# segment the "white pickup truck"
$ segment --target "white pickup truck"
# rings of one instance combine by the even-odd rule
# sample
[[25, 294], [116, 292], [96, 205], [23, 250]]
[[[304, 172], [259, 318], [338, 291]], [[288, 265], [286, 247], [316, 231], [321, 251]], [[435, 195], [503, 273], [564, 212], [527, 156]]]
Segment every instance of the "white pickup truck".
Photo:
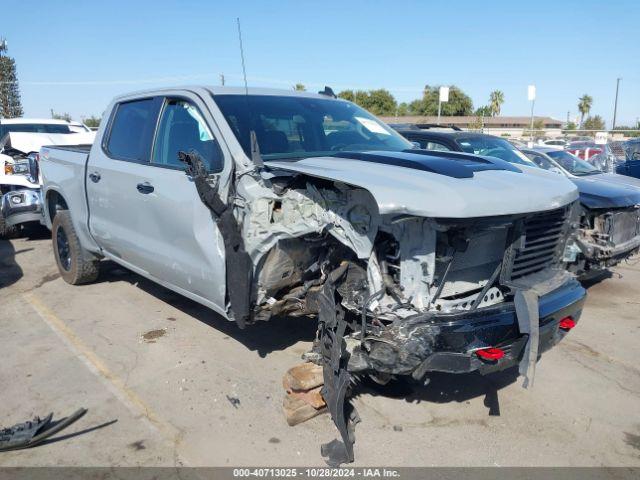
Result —
[[579, 319], [586, 292], [559, 264], [572, 225], [570, 216], [578, 194], [574, 185], [560, 175], [487, 157], [419, 150], [383, 123], [354, 104], [335, 98], [329, 88], [319, 94], [270, 90], [197, 87], [148, 91], [118, 97], [110, 104], [92, 147], [45, 147], [40, 152], [45, 220], [52, 229], [54, 255], [63, 278], [73, 285], [97, 279], [100, 259], [106, 258], [206, 306], [242, 327], [280, 314], [319, 321], [318, 338], [306, 358], [323, 366], [325, 383], [322, 392], [344, 443], [326, 452], [341, 461], [353, 460], [355, 412], [345, 400], [352, 373], [371, 375], [380, 383], [403, 374], [424, 382], [431, 372], [490, 372], [516, 365], [529, 382], [539, 353], [555, 344]]
[[[16, 118], [14, 119], [0, 119], [0, 239], [15, 237], [20, 231], [20, 226], [35, 222], [41, 223], [43, 219], [41, 210], [40, 183], [38, 168], [38, 153], [43, 145], [91, 144], [96, 134], [78, 122], [71, 123], [62, 120], [46, 119]], [[11, 216], [10, 220], [4, 220], [7, 215]]]

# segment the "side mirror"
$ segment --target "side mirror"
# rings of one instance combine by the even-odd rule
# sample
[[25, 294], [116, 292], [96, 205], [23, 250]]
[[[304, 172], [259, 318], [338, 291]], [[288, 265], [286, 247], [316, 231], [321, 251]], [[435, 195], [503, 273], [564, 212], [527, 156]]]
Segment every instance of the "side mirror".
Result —
[[563, 175], [563, 171], [556, 167], [552, 167], [548, 170], [550, 171], [557, 174]]
[[640, 151], [634, 151], [631, 157], [634, 160], [640, 160]]
[[422, 147], [419, 142], [413, 141], [411, 143], [414, 149], [422, 149]]

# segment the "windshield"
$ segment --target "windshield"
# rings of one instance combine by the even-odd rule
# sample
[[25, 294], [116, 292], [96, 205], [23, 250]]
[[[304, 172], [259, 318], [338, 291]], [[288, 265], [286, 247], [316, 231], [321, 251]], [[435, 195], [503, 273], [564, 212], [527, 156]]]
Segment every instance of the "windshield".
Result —
[[474, 154], [488, 156], [492, 156], [506, 161], [512, 163], [535, 167], [536, 165], [530, 160], [520, 151], [507, 141], [503, 139], [487, 135], [485, 136], [480, 136], [456, 138], [456, 141], [464, 152]]
[[343, 151], [354, 151], [358, 152], [375, 150], [400, 151], [413, 148], [412, 144], [367, 112], [354, 104], [345, 101], [297, 96], [247, 95], [215, 95], [214, 99], [247, 155], [251, 157], [250, 138], [250, 130], [255, 131], [261, 155], [264, 161], [280, 159], [297, 159], [314, 156], [327, 156]]
[[46, 124], [30, 123], [28, 124], [8, 124], [0, 125], [0, 138], [4, 137], [5, 133], [14, 132], [47, 133], [52, 134], [67, 134], [74, 133], [67, 124]]
[[571, 173], [578, 176], [598, 173], [602, 173], [600, 171], [587, 162], [565, 151], [559, 150], [557, 151], [552, 151], [546, 152], [546, 154], [561, 165], [565, 169]]

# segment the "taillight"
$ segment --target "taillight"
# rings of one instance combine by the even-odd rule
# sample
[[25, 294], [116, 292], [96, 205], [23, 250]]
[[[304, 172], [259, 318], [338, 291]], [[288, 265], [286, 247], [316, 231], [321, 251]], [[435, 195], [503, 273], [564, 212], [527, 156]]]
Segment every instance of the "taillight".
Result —
[[568, 316], [561, 319], [558, 325], [560, 329], [568, 331], [569, 330], [570, 330], [576, 326], [576, 322], [574, 321], [572, 317]]
[[504, 357], [505, 352], [499, 348], [493, 347], [481, 349], [475, 352], [477, 356], [484, 360], [496, 361]]

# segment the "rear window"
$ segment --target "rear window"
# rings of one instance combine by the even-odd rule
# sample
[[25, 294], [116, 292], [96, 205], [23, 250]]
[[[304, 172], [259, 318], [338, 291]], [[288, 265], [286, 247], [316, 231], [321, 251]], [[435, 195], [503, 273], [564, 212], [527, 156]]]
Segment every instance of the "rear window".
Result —
[[154, 130], [161, 102], [154, 98], [150, 98], [121, 103], [117, 105], [106, 146], [108, 152], [110, 156], [117, 159], [138, 162], [149, 162], [150, 152]]

